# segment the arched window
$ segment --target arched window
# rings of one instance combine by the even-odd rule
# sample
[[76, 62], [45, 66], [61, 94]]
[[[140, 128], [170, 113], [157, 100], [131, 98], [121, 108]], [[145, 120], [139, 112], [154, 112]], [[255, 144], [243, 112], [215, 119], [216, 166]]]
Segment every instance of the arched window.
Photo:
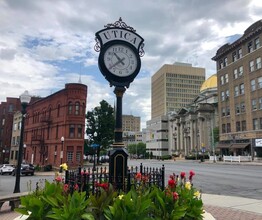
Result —
[[68, 105], [68, 114], [72, 114], [73, 106], [72, 102], [69, 102]]
[[60, 104], [58, 104], [57, 111], [57, 117], [61, 116], [60, 115]]
[[80, 111], [80, 104], [81, 103], [77, 102], [75, 104], [75, 115], [79, 115]]
[[82, 105], [82, 115], [85, 115], [85, 109], [86, 107], [84, 102]]

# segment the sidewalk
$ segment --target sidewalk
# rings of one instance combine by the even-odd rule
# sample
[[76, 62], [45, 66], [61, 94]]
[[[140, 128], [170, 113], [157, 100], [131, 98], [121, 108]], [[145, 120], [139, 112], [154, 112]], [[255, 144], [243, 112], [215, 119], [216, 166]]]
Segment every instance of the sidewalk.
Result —
[[[227, 196], [207, 194], [202, 194], [202, 198], [206, 212], [210, 213], [205, 220], [211, 220], [213, 219], [220, 220], [262, 220], [262, 200], [251, 199], [239, 197]], [[0, 212], [0, 220], [12, 220], [20, 215], [19, 214], [10, 210], [8, 203], [4, 203]]]

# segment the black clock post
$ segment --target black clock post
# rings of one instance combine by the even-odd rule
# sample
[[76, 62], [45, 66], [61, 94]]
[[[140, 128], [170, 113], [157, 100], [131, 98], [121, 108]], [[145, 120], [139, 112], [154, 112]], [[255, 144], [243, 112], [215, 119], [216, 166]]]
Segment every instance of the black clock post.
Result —
[[115, 187], [120, 190], [125, 190], [125, 184], [127, 176], [127, 165], [128, 153], [124, 146], [122, 139], [122, 102], [123, 96], [126, 90], [133, 81], [139, 72], [141, 67], [141, 61], [140, 57], [144, 55], [143, 47], [144, 47], [143, 38], [139, 35], [136, 32], [132, 27], [126, 25], [121, 18], [113, 24], [109, 24], [105, 25], [105, 29], [100, 30], [96, 34], [96, 41], [95, 50], [101, 54], [99, 54], [98, 63], [100, 71], [109, 82], [110, 86], [115, 86], [114, 92], [116, 96], [116, 121], [115, 125], [113, 149], [109, 153], [109, 182]]

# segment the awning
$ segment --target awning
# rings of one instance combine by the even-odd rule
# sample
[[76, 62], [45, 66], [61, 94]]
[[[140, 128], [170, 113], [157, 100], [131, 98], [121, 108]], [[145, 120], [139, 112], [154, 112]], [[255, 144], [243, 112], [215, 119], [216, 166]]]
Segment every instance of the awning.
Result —
[[226, 148], [230, 148], [230, 145], [232, 144], [228, 144], [218, 143], [216, 147], [216, 149], [219, 148], [219, 149]]
[[243, 149], [247, 147], [247, 146], [251, 144], [249, 143], [233, 143], [232, 145], [231, 143], [230, 149]]

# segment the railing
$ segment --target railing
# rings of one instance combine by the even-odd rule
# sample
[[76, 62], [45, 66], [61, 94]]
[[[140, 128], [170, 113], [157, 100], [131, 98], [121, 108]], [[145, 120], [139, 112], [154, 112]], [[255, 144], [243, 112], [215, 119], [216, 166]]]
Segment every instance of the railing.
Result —
[[226, 161], [235, 162], [239, 162], [243, 161], [241, 162], [247, 161], [245, 162], [249, 161], [252, 161], [252, 157], [250, 156], [227, 156], [223, 155], [223, 159], [224, 163]]
[[[99, 192], [101, 185], [105, 184], [104, 186], [109, 183], [109, 173], [107, 167], [100, 167], [94, 171], [90, 168], [84, 169], [80, 167], [76, 170], [66, 171], [65, 176], [65, 184], [68, 184], [69, 189], [71, 193], [76, 189], [76, 184], [79, 191], [86, 191], [86, 195], [88, 198], [90, 194], [94, 194]], [[119, 189], [119, 184], [121, 184], [123, 191], [128, 192], [132, 187], [137, 188], [142, 185], [150, 187], [154, 185], [164, 190], [165, 185], [165, 168], [163, 164], [161, 168], [144, 167], [141, 162], [140, 168], [136, 167], [132, 167], [128, 169], [127, 176], [119, 178], [124, 180], [120, 183], [111, 183], [115, 189]]]
[[209, 156], [209, 160], [212, 161], [217, 161], [217, 156], [216, 155], [214, 156]]

